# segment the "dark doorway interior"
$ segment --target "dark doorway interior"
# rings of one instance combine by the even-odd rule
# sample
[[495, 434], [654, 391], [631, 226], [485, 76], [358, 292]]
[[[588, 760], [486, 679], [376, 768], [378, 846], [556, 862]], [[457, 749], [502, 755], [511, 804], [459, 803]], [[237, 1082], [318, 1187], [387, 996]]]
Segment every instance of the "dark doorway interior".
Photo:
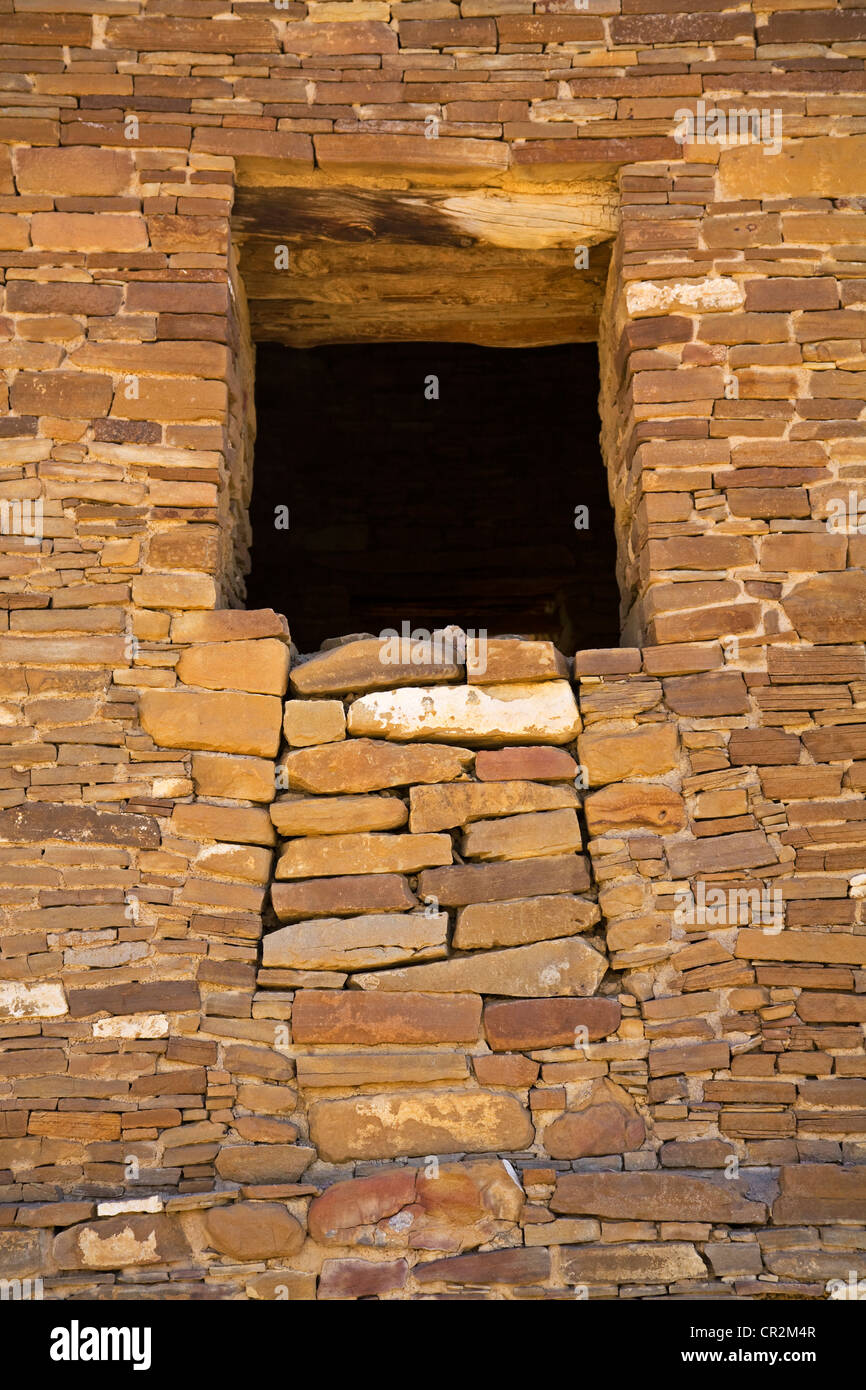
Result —
[[[246, 605], [283, 611], [300, 651], [313, 651], [328, 637], [409, 626], [429, 630], [452, 623], [478, 631], [552, 638], [564, 650], [619, 644], [614, 525], [599, 447], [597, 348], [593, 343], [530, 349], [491, 349], [458, 344], [415, 343], [298, 349], [263, 343], [257, 349], [256, 391], [257, 429], [252, 507], [253, 550]], [[588, 527], [576, 529], [575, 508], [588, 508]], [[438, 399], [429, 399], [432, 376], [438, 379]]]

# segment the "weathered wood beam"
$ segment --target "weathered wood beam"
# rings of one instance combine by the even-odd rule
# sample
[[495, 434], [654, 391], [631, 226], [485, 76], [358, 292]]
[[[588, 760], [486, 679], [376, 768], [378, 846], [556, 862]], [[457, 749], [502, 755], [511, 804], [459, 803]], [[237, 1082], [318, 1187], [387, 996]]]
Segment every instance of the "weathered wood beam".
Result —
[[311, 237], [338, 242], [366, 242], [380, 240], [436, 246], [469, 246], [477, 243], [528, 249], [590, 245], [614, 235], [616, 210], [609, 188], [600, 184], [594, 198], [575, 199], [566, 194], [537, 195], [492, 189], [464, 193], [296, 188], [239, 188], [234, 211], [236, 236], [267, 235], [286, 243]]

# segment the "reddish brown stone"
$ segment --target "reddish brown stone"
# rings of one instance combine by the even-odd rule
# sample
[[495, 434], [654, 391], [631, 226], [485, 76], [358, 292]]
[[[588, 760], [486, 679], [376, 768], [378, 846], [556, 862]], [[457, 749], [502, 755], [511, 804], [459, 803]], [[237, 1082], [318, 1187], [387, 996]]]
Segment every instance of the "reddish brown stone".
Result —
[[210, 1243], [218, 1252], [238, 1261], [278, 1259], [296, 1253], [304, 1242], [304, 1231], [300, 1224], [281, 1204], [260, 1202], [237, 1202], [230, 1205], [212, 1208], [205, 1217], [205, 1226]]
[[749, 709], [749, 700], [744, 680], [739, 672], [711, 673], [673, 678], [664, 681], [665, 700], [668, 708], [679, 714], [695, 717], [712, 717], [746, 713]]
[[761, 1224], [766, 1218], [766, 1208], [761, 1202], [748, 1200], [741, 1192], [742, 1182], [687, 1177], [659, 1172], [613, 1172], [592, 1174], [566, 1174], [559, 1178], [550, 1206], [557, 1213], [610, 1217], [621, 1220], [680, 1221], [687, 1215], [690, 1221], [709, 1221], [733, 1224]]
[[473, 1060], [473, 1066], [477, 1080], [483, 1086], [502, 1086], [514, 1089], [520, 1089], [532, 1085], [537, 1078], [540, 1065], [519, 1053], [476, 1056]]
[[176, 50], [194, 52], [212, 52], [226, 54], [269, 51], [278, 53], [279, 45], [276, 27], [266, 19], [258, 18], [206, 19], [180, 18], [182, 19], [137, 17], [108, 19], [104, 42], [109, 49], [130, 49], [138, 53]]
[[90, 419], [107, 415], [111, 404], [113, 391], [111, 377], [81, 372], [59, 371], [58, 372], [18, 373], [12, 385], [11, 398], [12, 409], [21, 414], [70, 416]]
[[577, 772], [577, 766], [573, 758], [562, 749], [547, 747], [512, 747], [498, 750], [481, 750], [476, 754], [475, 769], [477, 777], [482, 781], [536, 780], [545, 781], [573, 780]]
[[419, 893], [423, 900], [434, 896], [442, 906], [459, 907], [476, 902], [489, 902], [556, 893], [579, 893], [589, 888], [590, 884], [585, 858], [578, 855], [562, 855], [536, 859], [526, 859], [509, 863], [459, 866], [425, 870], [419, 875]]
[[301, 990], [295, 997], [292, 1022], [293, 1036], [297, 1044], [333, 1044], [438, 1043], [475, 1041], [480, 1033], [481, 999], [469, 994], [447, 995], [429, 995], [411, 992], [382, 995], [357, 991]]
[[782, 605], [795, 631], [806, 641], [820, 643], [866, 640], [866, 570], [849, 569], [836, 574], [819, 575], [797, 584], [782, 601]]
[[149, 816], [104, 812], [80, 806], [61, 806], [54, 804], [29, 803], [0, 812], [0, 843], [15, 844], [42, 843], [53, 840], [78, 844], [115, 845], [119, 844], [148, 849], [157, 848], [160, 842], [159, 828], [156, 820]]
[[831, 1162], [812, 1165], [806, 1164], [782, 1168], [780, 1172], [780, 1194], [772, 1206], [773, 1221], [777, 1224], [806, 1224], [817, 1223], [831, 1225], [836, 1222], [866, 1222], [866, 1169], [862, 1167], [843, 1168]]
[[640, 1148], [645, 1138], [645, 1124], [626, 1091], [606, 1080], [594, 1087], [587, 1102], [577, 1110], [569, 1111], [549, 1124], [543, 1134], [543, 1146], [552, 1157], [558, 1159], [573, 1159], [589, 1156], [621, 1153]]
[[496, 1051], [531, 1050], [563, 1046], [575, 1046], [576, 1030], [586, 1028], [589, 1041], [596, 1041], [615, 1032], [620, 1022], [621, 1008], [617, 1001], [606, 999], [549, 998], [518, 1000], [488, 1003], [484, 1010], [484, 1028], [490, 1046]]
[[103, 1012], [115, 1015], [132, 1013], [197, 1011], [200, 1006], [199, 988], [194, 982], [182, 980], [167, 980], [140, 984], [132, 983], [86, 989], [70, 989], [69, 994], [69, 1013], [71, 1018], [84, 1018]]
[[355, 1258], [325, 1260], [323, 1264], [318, 1287], [318, 1298], [323, 1299], [346, 1299], [372, 1297], [404, 1288], [408, 1275], [408, 1264], [406, 1260], [400, 1259], [390, 1261], [382, 1260], [377, 1261]]
[[775, 729], [746, 729], [732, 731], [729, 744], [730, 763], [735, 766], [748, 765], [764, 766], [773, 765], [794, 765], [800, 760], [800, 742], [797, 736]]
[[438, 1260], [416, 1265], [413, 1271], [414, 1277], [422, 1284], [441, 1282], [449, 1284], [493, 1285], [501, 1284], [521, 1286], [543, 1282], [550, 1275], [550, 1251], [545, 1248], [530, 1249], [517, 1247]]
[[394, 873], [337, 877], [295, 882], [271, 883], [271, 897], [275, 913], [280, 920], [286, 922], [321, 917], [361, 915], [368, 913], [405, 911], [418, 906], [418, 900], [410, 890], [406, 878]]
[[355, 1228], [375, 1225], [410, 1205], [415, 1199], [416, 1169], [402, 1168], [375, 1176], [338, 1182], [329, 1187], [311, 1203], [308, 1216], [309, 1231], [312, 1239], [322, 1242], [350, 1243], [350, 1235]]

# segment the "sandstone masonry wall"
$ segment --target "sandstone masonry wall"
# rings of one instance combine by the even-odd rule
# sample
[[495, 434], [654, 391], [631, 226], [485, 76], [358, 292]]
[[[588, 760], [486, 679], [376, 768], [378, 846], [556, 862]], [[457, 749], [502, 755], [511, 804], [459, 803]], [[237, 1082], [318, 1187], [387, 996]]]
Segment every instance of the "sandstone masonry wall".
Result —
[[[271, 5], [93, 0], [89, 13], [55, 14], [0, 0], [0, 495], [24, 520], [2, 527], [0, 874], [0, 1276], [44, 1276], [47, 1297], [436, 1297], [481, 1288], [491, 1297], [718, 1295], [826, 1297], [827, 1281], [866, 1273], [864, 974], [866, 556], [856, 508], [864, 484], [863, 10], [654, 10], [650, 0], [605, 1], [578, 15], [529, 0]], [[282, 614], [242, 611], [254, 442], [252, 346], [230, 215], [236, 185], [288, 175], [375, 187], [377, 179], [567, 189], [592, 169], [617, 172], [621, 211], [601, 328], [603, 442], [619, 527], [623, 648], [579, 653], [571, 670], [545, 645], [495, 643], [483, 682], [459, 666], [396, 670], [362, 642], [299, 661]], [[674, 111], [701, 98], [727, 108], [744, 101], [783, 112], [784, 150], [675, 143]], [[713, 890], [742, 895], [736, 917], [694, 919], [687, 894], [713, 912]], [[755, 924], [751, 891], [783, 913]], [[423, 134], [429, 111], [442, 119], [437, 141]], [[842, 501], [848, 526], [827, 525]]]

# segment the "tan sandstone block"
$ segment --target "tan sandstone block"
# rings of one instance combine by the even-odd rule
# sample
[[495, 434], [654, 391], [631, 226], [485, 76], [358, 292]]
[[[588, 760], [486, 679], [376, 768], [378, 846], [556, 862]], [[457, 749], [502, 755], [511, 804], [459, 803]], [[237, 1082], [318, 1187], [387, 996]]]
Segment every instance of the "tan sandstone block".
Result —
[[260, 802], [271, 802], [275, 793], [274, 780], [274, 766], [271, 761], [249, 757], [235, 757], [204, 753], [195, 753], [192, 760], [192, 772], [197, 795]]
[[599, 909], [594, 903], [571, 895], [563, 894], [495, 903], [470, 904], [459, 911], [453, 941], [454, 947], [461, 950], [519, 945], [567, 936], [587, 930], [599, 920]]
[[200, 803], [176, 804], [172, 810], [171, 830], [180, 836], [202, 839], [269, 846], [276, 843], [276, 836], [268, 812], [263, 808], [227, 807]]
[[283, 729], [290, 747], [300, 748], [318, 744], [326, 744], [344, 739], [346, 735], [346, 717], [342, 702], [338, 700], [307, 700], [296, 699], [286, 702]]
[[325, 747], [292, 751], [282, 761], [291, 789], [316, 793], [359, 793], [418, 783], [433, 783], [457, 779], [472, 762], [473, 754], [467, 749], [417, 745], [413, 747], [396, 747], [385, 742], [365, 739], [353, 739]]
[[294, 841], [286, 846], [276, 868], [276, 878], [285, 879], [375, 873], [413, 873], [423, 868], [450, 864], [452, 860], [451, 838], [446, 835], [394, 835], [370, 833], [353, 834], [324, 836]]
[[677, 736], [675, 727], [671, 724], [646, 724], [624, 732], [603, 732], [592, 729], [578, 739], [578, 757], [586, 768], [590, 785], [595, 786], [618, 782], [628, 778], [657, 776], [676, 767], [678, 759]]
[[463, 836], [463, 855], [469, 859], [491, 862], [522, 859], [564, 854], [581, 849], [581, 834], [575, 809], [565, 809], [554, 811], [531, 813], [494, 820], [476, 822], [468, 827]]
[[706, 1267], [694, 1245], [680, 1242], [661, 1242], [654, 1240], [632, 1244], [582, 1245], [563, 1251], [563, 1277], [567, 1283], [594, 1284], [672, 1284], [680, 1280], [707, 1280]]
[[709, 276], [690, 280], [634, 281], [627, 287], [626, 304], [631, 317], [667, 315], [680, 310], [705, 313], [729, 313], [742, 307], [746, 297], [742, 288], [733, 278], [719, 276]]
[[272, 857], [271, 850], [253, 845], [240, 845], [232, 843], [206, 845], [196, 856], [192, 866], [193, 872], [263, 885], [269, 882]]
[[131, 151], [70, 146], [61, 148], [36, 148], [16, 147], [13, 153], [15, 173], [19, 194], [46, 194], [52, 197], [70, 195], [78, 197], [118, 195], [129, 190], [134, 171], [134, 160]]
[[395, 796], [353, 796], [320, 798], [303, 796], [282, 798], [271, 806], [270, 814], [273, 823], [281, 836], [325, 835], [394, 829], [407, 823], [408, 812], [404, 802]]
[[43, 1018], [60, 1017], [68, 1013], [67, 999], [62, 986], [58, 983], [14, 981], [0, 982], [0, 1018], [11, 1019]]
[[219, 1252], [238, 1262], [277, 1259], [297, 1253], [304, 1242], [305, 1234], [302, 1226], [281, 1204], [275, 1203], [240, 1201], [225, 1206], [211, 1208], [206, 1214], [204, 1220], [210, 1245]]
[[142, 728], [161, 747], [220, 751], [274, 758], [279, 746], [282, 706], [280, 699], [267, 696], [216, 692], [199, 694], [176, 691], [145, 690], [140, 697], [140, 713]]
[[757, 144], [721, 150], [719, 160], [722, 195], [725, 199], [785, 199], [798, 196], [812, 198], [858, 196], [864, 193], [864, 163], [866, 159], [866, 135], [850, 134], [842, 141], [832, 136], [822, 136], [796, 141], [786, 141], [781, 151], [769, 160], [764, 150]]
[[433, 959], [446, 955], [448, 917], [446, 913], [389, 913], [346, 918], [312, 919], [273, 931], [264, 937], [262, 965], [307, 970], [353, 970], [375, 968], [418, 959]]
[[484, 783], [464, 782], [450, 784], [413, 787], [410, 792], [410, 827], [413, 833], [444, 830], [489, 817], [511, 816], [517, 813], [553, 810], [577, 806], [577, 793], [572, 787], [550, 787], [526, 781]]
[[435, 644], [414, 643], [375, 638], [366, 638], [346, 643], [317, 654], [294, 668], [291, 680], [292, 688], [298, 695], [357, 694], [379, 689], [430, 682], [460, 680], [462, 675], [462, 666], [436, 656]]
[[628, 829], [649, 829], [672, 832], [683, 828], [686, 818], [683, 797], [666, 786], [643, 786], [630, 784], [623, 786], [610, 785], [588, 796], [584, 803], [588, 830], [591, 835], [600, 835], [607, 832]]
[[136, 251], [145, 249], [148, 245], [147, 225], [143, 217], [127, 213], [35, 213], [31, 220], [31, 236], [34, 247], [49, 250], [112, 251]]
[[190, 1248], [176, 1219], [162, 1214], [145, 1214], [129, 1213], [105, 1220], [88, 1222], [65, 1229], [54, 1240], [53, 1257], [60, 1270], [108, 1270], [178, 1261], [190, 1258]]
[[428, 1084], [439, 1081], [461, 1081], [468, 1077], [467, 1059], [464, 1054], [442, 1051], [397, 1053], [364, 1051], [302, 1055], [297, 1058], [297, 1077], [300, 1088], [346, 1088], [368, 1085]]
[[561, 744], [569, 742], [581, 728], [576, 701], [570, 684], [565, 680], [485, 686], [454, 686], [429, 689], [417, 687], [366, 695], [355, 701], [349, 710], [348, 727], [350, 734], [409, 740], [428, 738], [472, 744], [523, 743]]
[[123, 392], [115, 395], [112, 414], [120, 419], [170, 422], [212, 421], [218, 424], [225, 418], [228, 403], [227, 386], [223, 381], [186, 378], [147, 377], [141, 375], [138, 384], [138, 395], [127, 397]]
[[290, 659], [289, 647], [283, 642], [272, 638], [268, 639], [209, 644], [189, 648], [182, 653], [175, 669], [179, 679], [183, 684], [218, 690], [238, 690], [269, 695], [283, 696], [287, 688]]
[[276, 1184], [296, 1182], [316, 1156], [314, 1149], [306, 1146], [274, 1143], [230, 1146], [223, 1147], [216, 1157], [215, 1164], [218, 1175], [229, 1182], [256, 1184]]
[[154, 572], [137, 576], [133, 581], [132, 590], [133, 603], [140, 607], [158, 609], [211, 609], [216, 601], [216, 587], [212, 576], [199, 573], [184, 573], [175, 571], [162, 573]]
[[467, 681], [471, 684], [529, 682], [567, 678], [569, 673], [568, 661], [555, 647], [552, 642], [494, 638], [485, 640], [471, 639], [467, 642]]
[[58, 371], [18, 372], [13, 381], [11, 389], [11, 404], [14, 411], [24, 415], [53, 415], [64, 419], [102, 417], [107, 415], [112, 399], [113, 389], [110, 377], [70, 370]]
[[[30, 245], [27, 221], [24, 217], [4, 213], [0, 215], [0, 250], [21, 250], [28, 249]], [[26, 360], [19, 358], [20, 364], [36, 367], [41, 365], [35, 354], [28, 350], [28, 356]], [[59, 359], [53, 355], [51, 361], [45, 365], [55, 365]]]
[[380, 991], [415, 990], [430, 992], [469, 993], [520, 997], [587, 996], [595, 992], [607, 968], [606, 958], [578, 937], [539, 942], [475, 956], [453, 957], [446, 961], [356, 976], [355, 983], [362, 989]]
[[172, 620], [171, 637], [173, 643], [216, 643], [274, 637], [289, 642], [289, 631], [286, 618], [271, 609], [252, 610], [234, 609], [224, 609], [207, 612], [180, 614]]
[[681, 1220], [686, 1212], [691, 1220], [739, 1224], [760, 1224], [766, 1219], [766, 1207], [760, 1202], [748, 1200], [739, 1189], [743, 1182], [696, 1178], [661, 1172], [611, 1172], [607, 1173], [571, 1173], [560, 1176], [550, 1205], [553, 1212], [634, 1220]]
[[515, 1098], [498, 1093], [481, 1091], [415, 1091], [407, 1093], [315, 1102], [310, 1109], [311, 1138], [321, 1158], [328, 1162], [462, 1152], [483, 1153], [524, 1149], [532, 1143], [533, 1127], [527, 1111]]
[[845, 963], [866, 966], [866, 937], [845, 932], [783, 931], [775, 935], [759, 929], [743, 928], [738, 932], [734, 955], [741, 958], [770, 961], [811, 961], [831, 964]]
[[628, 1152], [641, 1148], [646, 1135], [645, 1124], [628, 1092], [608, 1078], [602, 1078], [593, 1084], [588, 1095], [546, 1126], [542, 1138], [544, 1148], [554, 1159], [572, 1159]]

